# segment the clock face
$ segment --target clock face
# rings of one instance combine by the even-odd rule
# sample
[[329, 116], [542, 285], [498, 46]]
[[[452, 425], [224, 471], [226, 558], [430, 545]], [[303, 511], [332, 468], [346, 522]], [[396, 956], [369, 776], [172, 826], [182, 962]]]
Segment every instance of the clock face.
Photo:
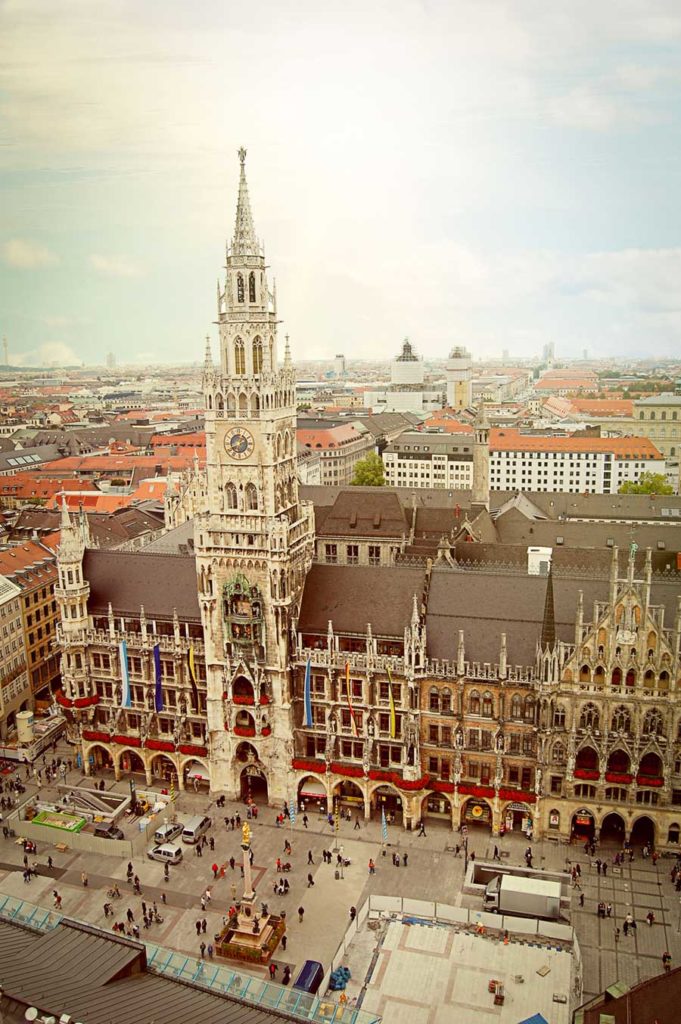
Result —
[[232, 458], [241, 460], [249, 457], [252, 453], [254, 449], [254, 441], [252, 435], [244, 428], [236, 427], [228, 430], [224, 442], [225, 450]]

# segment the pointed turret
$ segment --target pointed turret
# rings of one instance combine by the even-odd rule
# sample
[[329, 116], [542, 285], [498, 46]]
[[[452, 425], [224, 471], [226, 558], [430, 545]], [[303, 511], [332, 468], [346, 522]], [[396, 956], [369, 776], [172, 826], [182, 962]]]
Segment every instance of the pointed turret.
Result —
[[213, 370], [213, 364], [210, 337], [209, 335], [206, 335], [206, 339], [204, 363], [204, 371], [207, 373]]
[[291, 353], [290, 348], [289, 335], [286, 333], [285, 340], [284, 365], [285, 368], [290, 369], [292, 365]]
[[254, 226], [251, 211], [245, 169], [246, 150], [242, 147], [238, 152], [241, 165], [238, 199], [234, 235], [232, 245], [232, 256], [260, 255], [260, 251], [255, 234]]
[[473, 506], [482, 506], [489, 509], [489, 426], [484, 403], [480, 402], [474, 424], [473, 468], [473, 486], [471, 502]]
[[541, 640], [542, 648], [553, 647], [556, 639], [554, 602], [553, 579], [552, 567], [548, 574], [542, 625]]
[[72, 526], [67, 506], [66, 497], [62, 492], [61, 518], [60, 521], [60, 526], [61, 530], [68, 530]]

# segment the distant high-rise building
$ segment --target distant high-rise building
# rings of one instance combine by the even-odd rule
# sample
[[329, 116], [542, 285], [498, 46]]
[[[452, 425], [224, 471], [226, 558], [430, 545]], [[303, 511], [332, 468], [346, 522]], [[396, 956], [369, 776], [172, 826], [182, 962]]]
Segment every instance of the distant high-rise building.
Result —
[[542, 361], [547, 364], [552, 364], [555, 360], [555, 345], [553, 342], [549, 342], [544, 345], [543, 352], [543, 356]]
[[334, 373], [337, 378], [345, 377], [346, 373], [346, 365], [345, 356], [342, 354], [336, 354], [334, 361]]
[[469, 408], [472, 404], [472, 360], [470, 354], [465, 347], [456, 346], [450, 353], [446, 366], [447, 390], [446, 394], [448, 406], [454, 409]]
[[505, 348], [502, 352], [502, 360], [504, 363], [508, 363], [510, 359], [509, 350], [510, 349]]
[[114, 352], [108, 352], [106, 359], [106, 365], [108, 369], [113, 369], [116, 365], [116, 358]]
[[399, 355], [391, 362], [391, 385], [396, 386], [406, 386], [422, 385], [424, 380], [424, 373], [423, 362], [417, 355], [409, 339], [405, 338]]

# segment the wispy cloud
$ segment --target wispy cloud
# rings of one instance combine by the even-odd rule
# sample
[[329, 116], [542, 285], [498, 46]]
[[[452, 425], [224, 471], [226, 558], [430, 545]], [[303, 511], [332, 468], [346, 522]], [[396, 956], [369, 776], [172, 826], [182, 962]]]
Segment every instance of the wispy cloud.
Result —
[[5, 242], [2, 247], [2, 254], [3, 260], [8, 266], [19, 269], [34, 269], [54, 265], [59, 262], [58, 257], [44, 245], [26, 239], [14, 238]]
[[56, 366], [80, 364], [81, 360], [71, 346], [61, 341], [48, 341], [11, 359], [16, 365]]
[[101, 274], [112, 277], [131, 278], [143, 276], [145, 270], [142, 265], [124, 256], [112, 255], [92, 254], [89, 258], [91, 266]]

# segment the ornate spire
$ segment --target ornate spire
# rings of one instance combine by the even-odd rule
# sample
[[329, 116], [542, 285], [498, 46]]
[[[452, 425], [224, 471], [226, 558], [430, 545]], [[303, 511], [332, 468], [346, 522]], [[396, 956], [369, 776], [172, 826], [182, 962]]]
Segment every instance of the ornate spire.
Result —
[[246, 150], [242, 147], [238, 152], [241, 165], [238, 199], [234, 235], [232, 245], [232, 256], [260, 255], [260, 251], [255, 234], [254, 226], [251, 211], [245, 169]]
[[547, 583], [542, 626], [541, 639], [542, 648], [551, 647], [555, 644], [556, 639], [553, 582], [552, 566], [550, 567], [547, 579]]
[[289, 339], [289, 335], [286, 333], [285, 340], [284, 367], [290, 368], [292, 364], [291, 356]]
[[212, 353], [211, 349], [210, 336], [206, 334], [206, 340], [204, 366], [205, 370], [209, 370], [213, 369]]
[[68, 530], [72, 525], [67, 505], [65, 492], [62, 492], [61, 520], [60, 525], [61, 530]]

